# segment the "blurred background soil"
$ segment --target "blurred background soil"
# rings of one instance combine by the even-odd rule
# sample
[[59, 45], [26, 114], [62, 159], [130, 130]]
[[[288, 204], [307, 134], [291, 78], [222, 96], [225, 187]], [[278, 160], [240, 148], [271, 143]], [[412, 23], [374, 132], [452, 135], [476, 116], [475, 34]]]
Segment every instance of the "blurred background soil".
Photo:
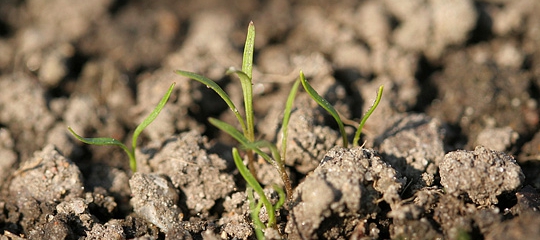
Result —
[[[494, 216], [512, 226], [526, 220], [512, 219], [522, 211], [538, 210], [540, 182], [540, 135], [539, 131], [540, 63], [540, 2], [536, 0], [459, 0], [451, 1], [429, 0], [302, 1], [134, 0], [1, 0], [0, 6], [0, 211], [0, 234], [40, 237], [39, 233], [28, 231], [38, 222], [47, 228], [50, 215], [60, 222], [73, 223], [59, 216], [88, 214], [89, 221], [78, 224], [92, 230], [92, 223], [124, 218], [119, 237], [158, 236], [184, 236], [182, 230], [164, 225], [158, 230], [131, 215], [128, 160], [120, 148], [83, 145], [69, 136], [68, 125], [85, 137], [112, 137], [128, 143], [133, 130], [152, 110], [170, 85], [177, 82], [172, 97], [156, 121], [145, 130], [140, 140], [141, 172], [162, 174], [168, 177], [141, 178], [137, 181], [169, 181], [165, 191], [179, 191], [181, 204], [170, 217], [177, 220], [179, 211], [194, 222], [191, 228], [184, 223], [181, 229], [202, 235], [199, 225], [225, 237], [232, 237], [215, 212], [233, 212], [246, 207], [229, 196], [244, 185], [233, 185], [239, 179], [230, 158], [231, 139], [210, 126], [206, 119], [214, 116], [233, 124], [235, 118], [218, 96], [204, 86], [173, 73], [177, 69], [195, 72], [217, 81], [241, 107], [241, 92], [238, 80], [226, 75], [225, 70], [232, 66], [239, 68], [248, 23], [253, 20], [256, 30], [254, 84], [257, 131], [261, 139], [278, 140], [279, 121], [290, 86], [302, 69], [314, 88], [334, 105], [345, 118], [358, 121], [371, 104], [380, 85], [386, 86], [382, 102], [368, 122], [363, 140], [367, 147], [376, 149], [385, 161], [398, 171], [400, 180], [407, 179], [401, 191], [407, 197], [430, 192], [423, 200], [459, 206], [461, 210], [485, 206], [483, 200], [461, 202], [442, 194], [439, 170], [446, 153], [456, 150], [479, 151], [476, 147], [481, 146], [513, 156], [523, 171], [525, 191], [513, 186], [509, 199], [498, 200], [499, 192], [488, 197], [488, 208], [466, 216], [436, 208], [424, 208], [431, 222], [425, 236], [459, 237], [459, 230], [447, 232], [445, 224], [450, 216], [462, 216], [451, 227], [492, 239], [513, 236], [512, 228], [496, 228], [505, 234], [492, 232], [484, 220]], [[291, 145], [287, 162], [296, 186], [315, 168], [337, 141], [337, 125], [301, 92], [298, 96], [290, 134], [302, 139]], [[28, 170], [43, 166], [40, 159], [56, 159], [52, 169], [69, 169], [70, 185], [44, 196], [44, 201], [14, 199], [18, 188], [26, 184], [16, 179]], [[199, 182], [175, 177], [173, 170], [198, 171], [206, 165], [211, 166], [205, 174], [222, 175], [223, 192], [205, 192], [197, 198]], [[162, 147], [175, 149], [173, 143], [187, 146], [205, 158], [192, 158], [193, 165], [169, 165], [167, 153], [157, 153]], [[388, 230], [379, 216], [376, 228], [365, 222], [366, 232], [355, 231], [347, 237], [378, 236], [415, 236], [407, 229]], [[404, 225], [426, 227], [420, 215], [413, 220], [392, 215]], [[59, 231], [57, 235], [72, 239], [82, 235], [76, 231]], [[72, 207], [81, 199], [94, 203], [79, 211]], [[262, 173], [259, 177], [264, 184], [271, 184], [273, 177]], [[387, 229], [380, 235], [373, 235], [369, 229]], [[35, 218], [23, 217], [26, 205]], [[46, 171], [30, 179], [48, 178]], [[200, 184], [214, 184], [211, 179], [202, 179]], [[57, 207], [64, 200], [69, 201], [69, 207]], [[217, 224], [195, 224], [209, 219]], [[523, 214], [537, 222], [539, 216]], [[187, 135], [195, 135], [192, 140], [184, 140]], [[521, 210], [508, 210], [517, 204]], [[349, 136], [355, 130], [348, 127]], [[103, 227], [113, 232], [115, 227]]]

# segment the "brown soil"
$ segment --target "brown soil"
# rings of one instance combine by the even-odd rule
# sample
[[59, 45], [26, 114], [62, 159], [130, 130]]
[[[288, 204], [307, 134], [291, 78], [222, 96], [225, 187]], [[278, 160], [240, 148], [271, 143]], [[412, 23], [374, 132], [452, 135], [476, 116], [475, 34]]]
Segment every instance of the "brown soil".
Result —
[[[0, 0], [0, 239], [255, 239], [244, 182], [232, 160], [231, 149], [238, 144], [209, 124], [207, 118], [212, 116], [233, 124], [235, 117], [215, 93], [198, 83], [173, 73], [177, 69], [195, 72], [217, 81], [241, 107], [242, 94], [238, 80], [224, 74], [230, 66], [240, 67], [247, 25], [251, 19], [257, 28], [254, 76], [256, 127], [258, 138], [278, 143], [281, 117], [288, 91], [302, 69], [312, 86], [346, 118], [357, 122], [372, 103], [379, 85], [386, 86], [382, 101], [366, 125], [362, 147], [342, 148], [336, 122], [301, 90], [296, 99], [290, 123], [286, 163], [295, 189], [291, 199], [277, 214], [278, 228], [266, 230], [266, 238], [318, 239], [533, 239], [540, 235], [540, 134], [539, 130], [540, 66], [540, 4], [537, 0], [379, 1], [247, 1], [187, 0], [127, 1]], [[83, 145], [67, 132], [68, 125], [86, 137], [113, 137], [129, 144], [134, 128], [150, 113], [172, 82], [177, 83], [170, 100], [154, 123], [143, 132], [137, 151], [139, 172], [132, 173], [126, 156], [120, 148]], [[276, 171], [264, 161], [258, 161], [258, 177], [272, 203], [279, 199], [271, 185], [282, 184]], [[347, 132], [351, 138], [355, 129], [347, 126]], [[261, 217], [265, 222], [268, 217], [263, 207]]]

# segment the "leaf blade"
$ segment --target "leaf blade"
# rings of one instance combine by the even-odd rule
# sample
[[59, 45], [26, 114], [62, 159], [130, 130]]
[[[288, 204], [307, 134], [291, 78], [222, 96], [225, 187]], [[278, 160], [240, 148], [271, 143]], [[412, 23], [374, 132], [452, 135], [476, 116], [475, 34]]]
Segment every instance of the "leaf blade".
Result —
[[251, 141], [255, 141], [254, 130], [253, 98], [252, 80], [253, 60], [255, 40], [255, 28], [254, 23], [250, 21], [248, 28], [244, 49], [242, 63], [242, 71], [245, 75], [238, 72], [235, 72], [240, 79], [242, 87], [244, 99], [245, 112], [245, 116], [247, 132], [245, 132], [247, 138]]
[[250, 79], [252, 78], [253, 58], [255, 39], [255, 30], [254, 23], [251, 21], [248, 26], [248, 30], [245, 43], [243, 55], [242, 70]]
[[237, 149], [234, 147], [232, 151], [234, 162], [243, 178], [245, 179], [249, 186], [251, 186], [259, 196], [261, 200], [266, 208], [268, 216], [268, 221], [267, 228], [274, 227], [275, 223], [275, 216], [274, 207], [269, 201], [266, 197], [263, 190], [261, 186], [244, 164], [241, 158]]
[[358, 146], [358, 142], [360, 139], [360, 137], [363, 127], [367, 120], [378, 106], [382, 98], [383, 91], [384, 87], [385, 86], [381, 85], [378, 90], [377, 97], [373, 104], [363, 117], [355, 134], [355, 136], [353, 140], [353, 146]]
[[143, 130], [155, 120], [169, 99], [172, 92], [176, 84], [177, 83], [173, 82], [166, 93], [162, 98], [158, 104], [148, 116], [138, 125], [133, 134], [132, 142], [132, 146], [133, 150], [135, 150], [138, 137]]
[[303, 86], [305, 90], [310, 96], [313, 100], [314, 100], [334, 118], [338, 124], [340, 132], [341, 133], [344, 147], [347, 148], [348, 144], [347, 137], [345, 132], [343, 123], [337, 112], [331, 104], [325, 99], [318, 94], [315, 89], [312, 88], [310, 84], [306, 81], [305, 77], [302, 71], [300, 71], [300, 79]]
[[233, 73], [237, 75], [240, 80], [243, 93], [244, 101], [245, 116], [247, 132], [245, 130], [244, 134], [248, 139], [250, 141], [254, 141], [255, 138], [254, 133], [254, 125], [253, 102], [253, 97], [252, 80], [246, 72], [242, 71], [232, 68], [227, 71], [227, 75]]
[[247, 131], [245, 123], [237, 108], [229, 96], [217, 83], [210, 79], [200, 75], [190, 72], [181, 70], [177, 70], [174, 72], [180, 75], [197, 81], [205, 85], [211, 89], [219, 95], [225, 102], [235, 115], [237, 119], [240, 124], [243, 131]]
[[283, 116], [282, 125], [281, 132], [282, 130], [282, 136], [281, 157], [281, 162], [284, 162], [286, 157], [287, 142], [288, 134], [288, 124], [290, 120], [292, 109], [293, 104], [300, 84], [300, 79], [296, 80], [291, 89], [288, 96]]
[[122, 148], [126, 153], [127, 154], [130, 161], [130, 167], [134, 173], [136, 170], [136, 164], [134, 152], [121, 142], [115, 139], [106, 137], [92, 138], [85, 138], [77, 134], [72, 128], [68, 126], [68, 129], [75, 138], [84, 143], [92, 145], [118, 146]]
[[229, 124], [217, 119], [213, 118], [208, 119], [211, 124], [215, 126], [219, 129], [225, 132], [237, 140], [241, 145], [247, 149], [250, 149], [254, 151], [270, 163], [273, 164], [271, 159], [270, 156], [259, 149], [257, 143], [250, 142], [242, 133], [235, 128]]
[[124, 144], [117, 140], [113, 138], [104, 137], [94, 138], [86, 138], [79, 135], [70, 127], [68, 127], [68, 129], [71, 133], [73, 135], [80, 141], [87, 144], [94, 145], [114, 145], [119, 146], [124, 145]]

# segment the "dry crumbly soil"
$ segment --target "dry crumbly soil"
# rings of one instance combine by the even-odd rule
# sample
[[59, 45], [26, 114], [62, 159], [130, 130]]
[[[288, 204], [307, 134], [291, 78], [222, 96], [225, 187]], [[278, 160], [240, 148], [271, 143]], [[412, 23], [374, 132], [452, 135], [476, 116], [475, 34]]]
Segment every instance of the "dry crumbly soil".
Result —
[[[300, 89], [295, 102], [289, 128], [286, 163], [294, 188], [291, 198], [277, 214], [277, 228], [265, 231], [266, 238], [307, 239], [532, 239], [540, 236], [540, 112], [540, 1], [534, 0], [376, 1], [250, 1], [186, 0], [128, 1], [0, 0], [0, 239], [255, 239], [244, 182], [232, 160], [231, 149], [236, 143], [207, 122], [209, 116], [234, 124], [235, 117], [216, 94], [200, 84], [174, 74], [175, 69], [195, 72], [213, 79], [242, 107], [239, 80], [224, 74], [229, 67], [240, 67], [247, 24], [253, 19], [256, 29], [254, 84], [257, 138], [279, 143], [282, 112], [289, 89], [302, 69], [312, 86], [347, 119], [358, 122], [373, 100], [379, 85], [386, 86], [382, 101], [366, 125], [361, 147], [343, 148], [335, 121]], [[177, 82], [170, 100], [156, 120], [143, 133], [136, 150], [139, 172], [132, 173], [126, 156], [120, 148], [83, 145], [68, 133], [67, 126], [87, 137], [113, 137], [129, 144], [133, 130], [151, 111], [172, 83]], [[274, 168], [262, 160], [256, 163], [258, 178], [273, 204], [280, 198], [271, 185], [282, 185]], [[260, 215], [263, 222], [269, 219], [264, 207]], [[351, 138], [355, 129], [347, 126], [346, 132]]]

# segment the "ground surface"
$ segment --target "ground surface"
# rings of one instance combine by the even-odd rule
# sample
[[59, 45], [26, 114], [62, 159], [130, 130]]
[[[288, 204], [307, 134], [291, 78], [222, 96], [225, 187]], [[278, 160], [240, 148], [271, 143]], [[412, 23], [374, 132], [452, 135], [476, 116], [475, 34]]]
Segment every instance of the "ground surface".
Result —
[[[207, 123], [207, 117], [216, 117], [233, 124], [235, 117], [215, 93], [200, 84], [172, 73], [177, 69], [196, 72], [217, 81], [241, 107], [240, 82], [224, 74], [227, 67], [239, 67], [247, 25], [253, 19], [257, 31], [254, 76], [256, 127], [258, 138], [278, 142], [284, 99], [301, 69], [314, 88], [346, 118], [357, 122], [372, 102], [380, 85], [386, 86], [382, 102], [366, 125], [363, 147], [343, 148], [336, 123], [301, 90], [296, 100], [289, 129], [286, 164], [295, 190], [290, 200], [278, 213], [278, 230], [266, 230], [266, 238], [311, 239], [482, 239], [530, 239], [540, 235], [540, 137], [539, 131], [540, 64], [540, 2], [535, 0], [377, 1], [226, 1], [2, 0], [0, 10], [0, 239], [157, 239], [255, 239], [244, 181], [235, 167], [230, 150], [236, 142]], [[139, 172], [131, 173], [126, 155], [119, 148], [83, 145], [67, 132], [67, 125], [86, 137], [111, 136], [128, 144], [135, 126], [148, 115], [173, 81], [177, 83], [170, 101], [155, 122], [144, 131], [137, 150]], [[264, 161], [257, 162], [258, 177], [272, 203], [279, 199], [271, 185], [282, 184], [276, 171]], [[346, 127], [350, 138], [355, 128]], [[264, 208], [260, 218], [268, 219]]]

